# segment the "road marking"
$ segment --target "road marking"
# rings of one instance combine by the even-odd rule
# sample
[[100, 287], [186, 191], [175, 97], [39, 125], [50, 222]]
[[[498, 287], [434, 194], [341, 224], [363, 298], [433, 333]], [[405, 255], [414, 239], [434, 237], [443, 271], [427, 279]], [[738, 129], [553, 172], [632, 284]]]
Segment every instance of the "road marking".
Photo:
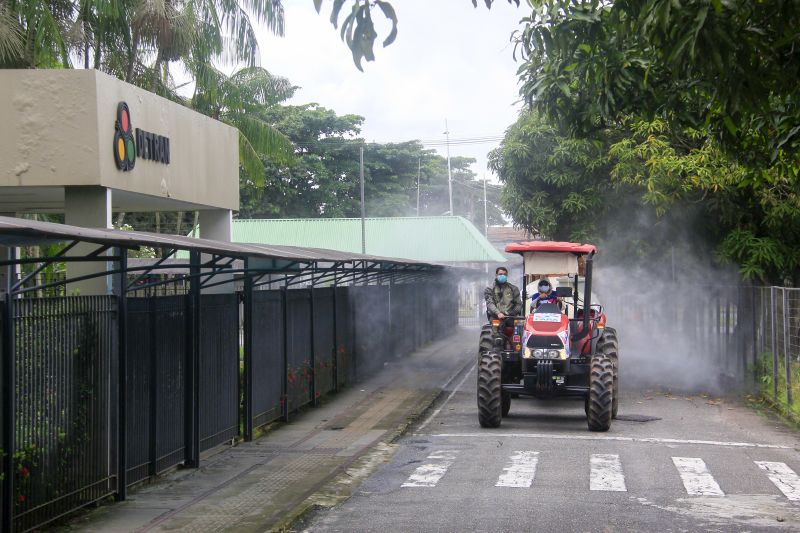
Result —
[[440, 451], [430, 454], [427, 458], [428, 461], [433, 461], [420, 466], [411, 474], [406, 482], [402, 484], [402, 487], [435, 487], [438, 482], [444, 475], [453, 463], [457, 455], [458, 451]]
[[[446, 399], [443, 404], [432, 413], [417, 429], [416, 434], [419, 434], [441, 411], [445, 406], [448, 403], [470, 375], [477, 365], [477, 361], [466, 373], [462, 379]], [[459, 374], [457, 372], [442, 388], [444, 388]], [[462, 368], [459, 372], [463, 370]]]
[[613, 441], [661, 444], [688, 444], [705, 445], [726, 447], [759, 448], [793, 450], [794, 447], [788, 446], [758, 443], [713, 441], [688, 439], [654, 438], [644, 438], [613, 436], [576, 435], [529, 433], [503, 433], [491, 431], [480, 433], [453, 433], [429, 434], [428, 437], [462, 438], [487, 438], [491, 439], [504, 438], [526, 438], [568, 440]]
[[755, 461], [759, 468], [766, 472], [769, 479], [790, 501], [800, 501], [800, 478], [787, 464], [780, 462]]
[[495, 486], [500, 487], [508, 487], [527, 488], [531, 487], [533, 480], [535, 476], [539, 452], [533, 451], [517, 451], [510, 457], [510, 461], [507, 466], [503, 468], [504, 473], [500, 475]]
[[623, 472], [619, 456], [614, 454], [592, 454], [590, 460], [590, 490], [595, 491], [619, 491], [623, 492], [627, 491]]
[[714, 479], [703, 460], [699, 458], [677, 457], [671, 457], [679, 473], [686, 490], [689, 495], [707, 496], [724, 496], [724, 493]]

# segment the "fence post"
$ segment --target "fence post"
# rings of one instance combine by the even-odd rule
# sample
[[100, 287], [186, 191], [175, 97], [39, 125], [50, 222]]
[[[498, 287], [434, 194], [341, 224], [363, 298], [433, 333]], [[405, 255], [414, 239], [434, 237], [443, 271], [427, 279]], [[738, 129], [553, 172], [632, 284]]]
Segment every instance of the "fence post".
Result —
[[356, 323], [358, 316], [356, 309], [354, 294], [353, 295], [356, 285], [350, 285], [348, 288], [348, 308], [350, 315], [350, 321], [352, 345], [351, 363], [352, 365], [352, 378], [354, 383], [359, 381], [358, 371], [359, 371], [358, 359], [360, 355], [358, 347], [359, 344], [358, 339], [358, 326]]
[[117, 393], [118, 397], [117, 414], [117, 486], [116, 499], [123, 502], [127, 496], [127, 358], [127, 248], [117, 247], [119, 270], [117, 287], [118, 295], [118, 310], [117, 314], [118, 324], [118, 378]]
[[776, 346], [776, 326], [775, 321], [777, 312], [776, 307], [776, 287], [771, 285], [770, 290], [771, 312], [771, 344], [773, 380], [773, 397], [777, 402], [778, 394], [778, 358]]
[[199, 463], [199, 334], [201, 295], [200, 288], [201, 260], [200, 251], [190, 251], [189, 306], [187, 333], [187, 354], [185, 400], [185, 460], [186, 466], [198, 468]]
[[753, 347], [752, 351], [753, 367], [753, 375], [754, 385], [757, 385], [758, 381], [758, 350], [759, 348], [758, 343], [759, 333], [758, 322], [755, 314], [760, 310], [760, 305], [757, 312], [757, 301], [758, 289], [753, 285], [751, 293], [751, 305], [752, 325]]
[[288, 330], [289, 326], [288, 315], [288, 287], [285, 286], [280, 289], [283, 320], [283, 349], [282, 388], [282, 397], [283, 421], [289, 422], [289, 394], [288, 371], [288, 363], [289, 359], [288, 348]]
[[[3, 489], [2, 508], [2, 533], [10, 533], [13, 529], [13, 515], [14, 505], [13, 501], [14, 489], [13, 460], [15, 436], [15, 399], [14, 395], [15, 385], [15, 341], [13, 312], [14, 308], [14, 301], [10, 288], [12, 278], [9, 276], [9, 285], [5, 294], [3, 321], [3, 343], [2, 352], [3, 390], [2, 394], [3, 406], [3, 436], [2, 440], [3, 452], [2, 460], [4, 477], [2, 484]], [[10, 251], [10, 260], [14, 259], [13, 247]]]
[[[158, 428], [159, 398], [158, 389], [159, 385], [157, 343], [157, 296], [148, 296], [147, 301], [147, 316], [149, 336], [148, 340], [149, 388], [149, 414], [148, 418], [149, 426], [148, 459], [148, 475], [153, 478], [157, 475], [158, 445]], [[187, 332], [187, 347], [191, 347], [191, 340]], [[190, 320], [190, 312], [186, 313], [186, 321]], [[188, 424], [188, 416], [185, 423]]]
[[244, 258], [244, 293], [243, 308], [244, 318], [243, 322], [244, 326], [244, 348], [243, 346], [244, 356], [243, 383], [244, 387], [243, 401], [244, 405], [242, 411], [244, 418], [243, 422], [244, 434], [244, 440], [248, 441], [252, 440], [253, 434], [253, 367], [252, 369], [253, 353], [253, 278], [249, 268], [249, 258]]
[[337, 313], [338, 309], [337, 304], [337, 295], [338, 289], [336, 279], [334, 279], [333, 286], [333, 314], [332, 318], [333, 326], [333, 354], [332, 358], [334, 386], [334, 392], [338, 393], [340, 389], [339, 386], [339, 363], [338, 334]]
[[791, 370], [789, 334], [789, 320], [788, 305], [789, 301], [787, 288], [782, 288], [783, 298], [783, 307], [782, 311], [783, 319], [783, 323], [784, 363], [786, 376], [785, 380], [787, 405], [791, 406], [792, 402], [791, 379]]
[[316, 366], [315, 339], [315, 329], [314, 322], [315, 317], [314, 294], [313, 284], [309, 289], [310, 311], [310, 325], [309, 329], [310, 333], [310, 352], [311, 380], [310, 387], [311, 401], [313, 406], [318, 406], [317, 393], [317, 370]]

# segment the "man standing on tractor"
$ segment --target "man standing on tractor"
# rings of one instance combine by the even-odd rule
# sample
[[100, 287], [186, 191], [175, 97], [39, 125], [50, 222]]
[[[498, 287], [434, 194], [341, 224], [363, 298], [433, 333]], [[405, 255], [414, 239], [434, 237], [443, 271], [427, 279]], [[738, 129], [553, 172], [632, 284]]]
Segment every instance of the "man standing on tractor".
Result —
[[535, 311], [541, 304], [549, 303], [547, 304], [555, 304], [562, 308], [562, 303], [553, 289], [550, 283], [547, 279], [543, 278], [538, 283], [538, 293], [532, 296], [531, 299], [532, 306]]
[[495, 318], [499, 319], [503, 319], [507, 316], [519, 316], [522, 311], [522, 304], [519, 288], [508, 282], [508, 270], [504, 267], [498, 267], [496, 270], [496, 276], [494, 286], [486, 288], [484, 293], [488, 318], [491, 320]]

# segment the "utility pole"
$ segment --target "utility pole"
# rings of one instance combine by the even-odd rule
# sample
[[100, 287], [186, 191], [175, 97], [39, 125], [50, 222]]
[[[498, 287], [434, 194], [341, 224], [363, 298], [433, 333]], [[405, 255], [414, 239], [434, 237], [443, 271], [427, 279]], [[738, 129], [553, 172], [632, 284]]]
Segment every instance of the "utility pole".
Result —
[[454, 215], [453, 209], [452, 186], [452, 174], [451, 170], [450, 149], [449, 131], [448, 122], [446, 118], [446, 131], [444, 132], [446, 136], [447, 156], [448, 181], [449, 201], [449, 210], [450, 216]]
[[[485, 172], [484, 174], [483, 184], [484, 202], [484, 228], [485, 236], [488, 241], [488, 224], [487, 205], [486, 182]], [[484, 263], [486, 275], [489, 271], [488, 267], [488, 263]]]
[[365, 209], [364, 176], [364, 148], [362, 144], [360, 151], [360, 179], [361, 213], [361, 226], [362, 248], [362, 254], [366, 254], [365, 220]]
[[418, 158], [418, 165], [417, 188], [417, 197], [416, 216], [419, 217], [420, 203], [420, 185], [421, 163], [421, 158], [422, 157]]
[[483, 192], [484, 214], [484, 232], [488, 240], [488, 220], [487, 203], [486, 180], [485, 174], [484, 172], [483, 187]]

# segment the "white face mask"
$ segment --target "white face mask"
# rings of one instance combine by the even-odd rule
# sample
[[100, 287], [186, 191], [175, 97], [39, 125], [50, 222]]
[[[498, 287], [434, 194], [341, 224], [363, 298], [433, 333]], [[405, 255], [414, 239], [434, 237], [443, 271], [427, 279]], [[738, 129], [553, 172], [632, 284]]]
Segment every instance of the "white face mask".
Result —
[[550, 286], [548, 285], [543, 285], [539, 287], [539, 292], [546, 293], [550, 290]]

